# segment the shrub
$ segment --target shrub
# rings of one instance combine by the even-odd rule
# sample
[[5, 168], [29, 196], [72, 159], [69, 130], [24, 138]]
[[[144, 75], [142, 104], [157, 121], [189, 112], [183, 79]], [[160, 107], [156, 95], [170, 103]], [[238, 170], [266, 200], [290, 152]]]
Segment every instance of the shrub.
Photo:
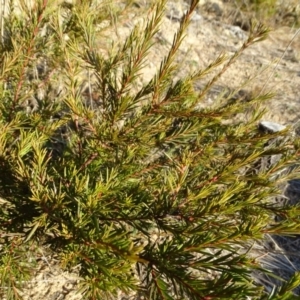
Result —
[[[103, 35], [104, 21], [111, 18], [111, 11], [104, 3], [97, 4], [93, 1], [80, 1], [76, 6], [66, 5], [57, 6], [46, 1], [37, 1], [35, 8], [22, 10], [24, 15], [9, 14], [5, 20], [1, 48], [1, 75], [0, 169], [1, 275], [2, 292], [10, 299], [20, 298], [19, 290], [33, 272], [38, 246], [49, 245], [57, 252], [64, 268], [80, 265], [80, 274], [83, 280], [80, 287], [86, 299], [115, 299], [118, 289], [125, 292], [136, 291], [147, 299], [250, 299], [293, 299], [292, 291], [300, 281], [297, 275], [270, 295], [254, 282], [251, 273], [255, 270], [269, 273], [260, 266], [258, 260], [247, 255], [253, 241], [262, 239], [265, 234], [294, 234], [299, 232], [299, 208], [275, 204], [272, 199], [278, 192], [278, 183], [292, 176], [289, 167], [296, 164], [297, 140], [285, 139], [266, 148], [266, 143], [274, 138], [287, 136], [287, 130], [276, 133], [261, 133], [256, 126], [264, 111], [258, 105], [271, 95], [254, 95], [248, 102], [239, 101], [232, 94], [222, 97], [210, 107], [200, 109], [199, 105], [214, 84], [247, 47], [266, 38], [268, 30], [259, 24], [252, 24], [249, 37], [240, 50], [229, 59], [222, 55], [204, 69], [174, 80], [178, 67], [174, 63], [175, 56], [198, 1], [194, 0], [183, 17], [171, 48], [152, 80], [139, 88], [141, 72], [154, 36], [158, 31], [166, 1], [158, 1], [151, 6], [148, 18], [144, 25], [137, 25], [119, 48], [105, 46], [98, 41]], [[280, 161], [264, 170], [256, 168], [260, 158], [281, 153]], [[200, 92], [195, 92], [192, 85], [206, 77], [220, 65], [223, 66]], [[125, 12], [113, 10], [116, 18]], [[243, 114], [243, 118], [235, 118], [239, 114]]]

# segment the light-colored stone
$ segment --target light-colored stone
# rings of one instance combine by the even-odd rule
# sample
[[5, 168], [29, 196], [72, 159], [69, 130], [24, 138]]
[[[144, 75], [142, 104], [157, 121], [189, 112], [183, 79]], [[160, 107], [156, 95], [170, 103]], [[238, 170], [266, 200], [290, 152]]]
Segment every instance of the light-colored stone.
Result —
[[261, 121], [259, 124], [259, 125], [261, 128], [261, 129], [272, 132], [273, 133], [275, 133], [283, 130], [286, 129], [286, 126], [281, 125], [277, 123], [268, 121]]

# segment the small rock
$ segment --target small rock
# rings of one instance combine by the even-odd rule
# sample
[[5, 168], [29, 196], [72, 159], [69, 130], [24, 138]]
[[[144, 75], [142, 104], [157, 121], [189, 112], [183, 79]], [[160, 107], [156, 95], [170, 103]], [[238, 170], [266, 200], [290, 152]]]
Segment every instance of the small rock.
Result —
[[287, 127], [274, 122], [265, 121], [261, 121], [259, 124], [259, 129], [263, 131], [268, 131], [272, 133], [278, 132], [283, 130]]
[[217, 17], [218, 17], [222, 16], [223, 12], [223, 11], [219, 4], [215, 2], [208, 2], [204, 4], [204, 7], [206, 11], [210, 14], [212, 14], [216, 16]]
[[191, 17], [191, 21], [202, 21], [203, 19], [203, 17], [199, 14], [197, 12], [193, 12], [193, 13]]

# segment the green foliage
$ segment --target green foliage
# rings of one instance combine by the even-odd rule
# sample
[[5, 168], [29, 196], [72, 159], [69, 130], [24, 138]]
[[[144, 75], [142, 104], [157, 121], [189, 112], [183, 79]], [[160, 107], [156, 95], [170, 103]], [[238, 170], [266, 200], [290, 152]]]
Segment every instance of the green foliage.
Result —
[[[121, 46], [105, 44], [103, 40], [108, 38], [100, 24], [114, 15], [113, 25], [125, 10], [111, 10], [105, 3], [98, 6], [92, 1], [82, 1], [74, 6], [54, 6], [46, 1], [38, 1], [38, 5], [21, 17], [11, 14], [6, 18], [3, 40], [0, 51], [1, 58], [0, 85], [1, 96], [0, 107], [0, 188], [1, 258], [0, 263], [2, 292], [10, 299], [17, 299], [21, 282], [30, 275], [28, 249], [32, 243], [42, 248], [42, 243], [49, 245], [59, 254], [61, 263], [65, 269], [80, 264], [83, 281], [80, 287], [85, 299], [115, 299], [118, 289], [126, 292], [137, 291], [147, 299], [249, 299], [280, 299], [284, 293], [290, 293], [300, 279], [295, 277], [269, 296], [252, 281], [251, 271], [261, 269], [258, 261], [248, 256], [249, 242], [263, 238], [264, 233], [279, 234], [294, 234], [299, 232], [299, 209], [275, 205], [270, 200], [277, 192], [277, 182], [290, 176], [289, 172], [280, 172], [296, 162], [296, 142], [288, 140], [266, 150], [264, 145], [271, 139], [288, 133], [262, 134], [256, 127], [263, 113], [258, 105], [270, 95], [255, 95], [247, 102], [232, 99], [232, 95], [220, 99], [211, 107], [199, 109], [199, 105], [214, 84], [246, 48], [266, 38], [268, 30], [259, 24], [252, 24], [250, 35], [240, 50], [230, 58], [220, 57], [205, 68], [175, 81], [174, 77], [179, 67], [173, 61], [198, 1], [194, 0], [183, 17], [169, 53], [162, 62], [155, 76], [144, 86], [138, 87], [144, 65], [163, 16], [165, 1], [158, 1], [150, 7], [147, 22], [137, 25]], [[255, 170], [258, 160], [266, 155], [282, 153], [279, 163], [265, 170]], [[221, 69], [199, 93], [192, 88], [196, 82], [206, 77], [221, 64]], [[236, 118], [237, 114], [243, 114], [242, 120]]]
[[295, 0], [288, 1], [266, 0], [236, 0], [235, 3], [240, 9], [248, 15], [254, 17], [262, 22], [270, 24], [271, 26], [286, 25], [293, 27], [299, 27], [300, 21], [299, 1]]
[[267, 17], [270, 16], [274, 15], [276, 12], [276, 0], [251, 0], [250, 2], [252, 7], [254, 8], [256, 12], [263, 12]]

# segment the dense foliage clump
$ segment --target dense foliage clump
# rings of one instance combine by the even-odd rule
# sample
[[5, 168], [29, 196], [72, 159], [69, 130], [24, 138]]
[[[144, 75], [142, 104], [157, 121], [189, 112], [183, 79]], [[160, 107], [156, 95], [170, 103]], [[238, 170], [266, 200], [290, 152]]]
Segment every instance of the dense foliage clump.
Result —
[[[80, 265], [80, 274], [83, 279], [80, 287], [85, 299], [115, 299], [119, 289], [127, 293], [134, 291], [148, 299], [251, 299], [291, 299], [293, 290], [300, 280], [298, 275], [269, 294], [250, 277], [253, 271], [269, 272], [261, 267], [258, 260], [247, 254], [255, 240], [263, 239], [264, 234], [294, 234], [299, 232], [299, 208], [275, 204], [271, 198], [278, 194], [277, 184], [290, 177], [290, 166], [296, 166], [297, 140], [285, 138], [289, 130], [273, 133], [263, 133], [257, 128], [263, 112], [258, 106], [271, 95], [254, 95], [245, 102], [234, 96], [235, 92], [221, 96], [211, 107], [204, 108], [199, 106], [215, 83], [246, 48], [266, 38], [268, 30], [260, 24], [252, 24], [249, 37], [240, 50], [228, 59], [223, 55], [203, 69], [175, 80], [177, 68], [174, 59], [198, 0], [193, 0], [181, 20], [179, 28], [169, 52], [161, 63], [154, 77], [146, 84], [141, 86], [141, 72], [162, 18], [166, 1], [157, 1], [149, 9], [148, 19], [134, 28], [121, 45], [102, 46], [106, 20], [110, 20], [112, 26], [130, 7], [122, 3], [122, 10], [94, 1], [81, 1], [73, 6], [69, 4], [55, 5], [49, 1], [39, 1], [31, 8], [23, 6], [20, 14], [8, 13], [2, 28], [0, 87], [1, 94], [0, 145], [0, 263], [1, 293], [11, 299], [17, 299], [22, 285], [32, 274], [40, 246], [49, 245], [58, 253], [63, 268]], [[263, 169], [258, 167], [262, 157], [281, 154], [275, 164]], [[199, 92], [194, 91], [195, 83], [206, 78], [221, 65], [217, 72]], [[278, 142], [267, 144], [279, 136]]]

